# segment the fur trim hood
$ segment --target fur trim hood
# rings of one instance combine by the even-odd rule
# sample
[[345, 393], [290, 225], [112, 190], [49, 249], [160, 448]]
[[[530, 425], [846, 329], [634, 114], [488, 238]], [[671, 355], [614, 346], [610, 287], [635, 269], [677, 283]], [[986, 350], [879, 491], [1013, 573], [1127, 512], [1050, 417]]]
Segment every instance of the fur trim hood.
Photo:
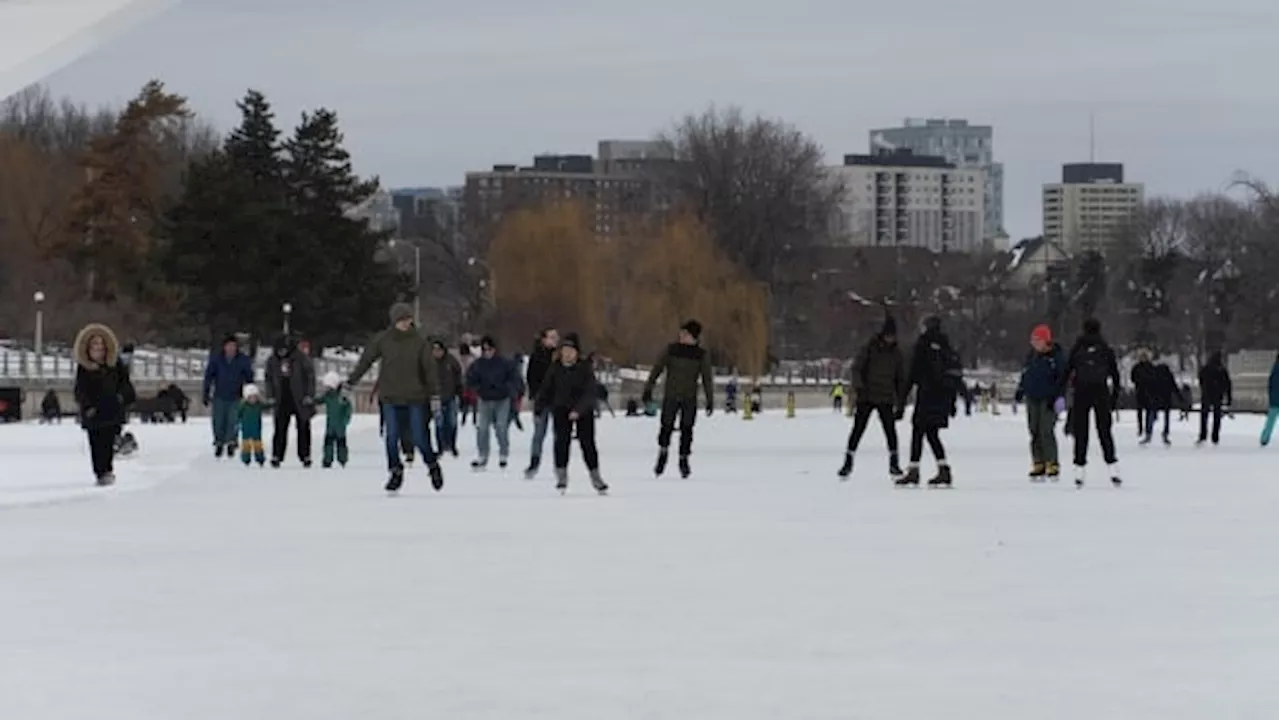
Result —
[[90, 338], [94, 335], [103, 336], [106, 346], [105, 367], [114, 367], [119, 360], [119, 342], [113, 331], [106, 325], [95, 323], [91, 323], [80, 330], [74, 341], [74, 356], [79, 365], [87, 370], [97, 369], [98, 365], [90, 360], [88, 353], [88, 346]]

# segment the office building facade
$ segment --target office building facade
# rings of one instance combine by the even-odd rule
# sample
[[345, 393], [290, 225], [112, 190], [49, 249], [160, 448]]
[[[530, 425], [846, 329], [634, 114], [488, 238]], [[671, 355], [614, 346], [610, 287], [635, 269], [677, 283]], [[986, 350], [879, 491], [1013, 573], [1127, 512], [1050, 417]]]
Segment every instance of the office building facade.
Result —
[[1123, 165], [1118, 163], [1075, 163], [1063, 165], [1061, 182], [1045, 184], [1042, 190], [1043, 237], [1073, 255], [1083, 251], [1096, 250], [1104, 253], [1118, 232], [1144, 201], [1144, 185], [1125, 181]]

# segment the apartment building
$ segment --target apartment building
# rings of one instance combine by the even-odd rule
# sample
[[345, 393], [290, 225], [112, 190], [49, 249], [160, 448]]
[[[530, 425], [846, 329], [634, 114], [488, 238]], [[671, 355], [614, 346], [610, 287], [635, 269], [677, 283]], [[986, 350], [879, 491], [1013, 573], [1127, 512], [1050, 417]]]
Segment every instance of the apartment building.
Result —
[[1042, 192], [1043, 235], [1046, 241], [1056, 244], [1072, 255], [1088, 250], [1097, 250], [1104, 253], [1117, 232], [1139, 207], [1144, 200], [1144, 186], [1140, 183], [1125, 182], [1123, 165], [1119, 163], [1073, 163], [1063, 165], [1061, 182], [1044, 184]]

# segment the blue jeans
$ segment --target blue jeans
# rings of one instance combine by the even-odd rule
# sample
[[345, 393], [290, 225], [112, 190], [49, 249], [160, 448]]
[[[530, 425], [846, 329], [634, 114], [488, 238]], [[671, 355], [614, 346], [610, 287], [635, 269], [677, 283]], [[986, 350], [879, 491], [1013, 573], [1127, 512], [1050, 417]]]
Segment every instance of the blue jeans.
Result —
[[542, 410], [544, 411], [535, 413], [530, 456], [531, 456], [531, 464], [535, 464], [539, 461], [547, 432], [551, 415], [550, 410]]
[[456, 445], [458, 422], [458, 397], [452, 397], [441, 401], [435, 416], [436, 425], [435, 429], [438, 447], [441, 453], [451, 450]]
[[399, 447], [400, 429], [400, 412], [404, 413], [408, 420], [413, 444], [419, 451], [428, 465], [436, 465], [437, 459], [428, 439], [424, 406], [415, 404], [407, 405], [393, 405], [385, 402], [382, 406], [382, 416], [385, 426], [384, 439], [389, 469], [393, 470], [404, 467]]
[[494, 400], [482, 400], [478, 402], [476, 409], [477, 437], [477, 449], [480, 461], [487, 461], [490, 454], [490, 447], [489, 430], [492, 429], [497, 438], [500, 459], [506, 459], [509, 454], [509, 418], [511, 410], [511, 403], [510, 399]]
[[1280, 412], [1280, 408], [1273, 406], [1268, 408], [1265, 423], [1260, 438], [1260, 443], [1265, 446], [1269, 444], [1272, 435], [1277, 423], [1277, 417]]
[[1166, 409], [1147, 409], [1145, 434], [1148, 439], [1152, 437], [1159, 414], [1163, 412], [1164, 418], [1162, 438], [1168, 438], [1170, 430], [1170, 410]]
[[238, 401], [217, 398], [213, 398], [211, 405], [211, 421], [214, 446], [224, 446], [236, 443], [238, 432]]

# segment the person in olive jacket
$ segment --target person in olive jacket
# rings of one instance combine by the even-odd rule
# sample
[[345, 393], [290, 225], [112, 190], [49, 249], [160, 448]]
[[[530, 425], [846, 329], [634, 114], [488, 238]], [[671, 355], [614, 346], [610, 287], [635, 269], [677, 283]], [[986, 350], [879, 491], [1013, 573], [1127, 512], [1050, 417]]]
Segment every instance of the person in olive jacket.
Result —
[[887, 314], [880, 330], [864, 347], [852, 369], [851, 400], [854, 404], [854, 424], [848, 438], [844, 462], [838, 473], [840, 479], [846, 479], [852, 472], [855, 452], [873, 413], [877, 415], [885, 436], [890, 455], [890, 475], [895, 479], [902, 475], [898, 451], [898, 438], [895, 421], [902, 414], [899, 406], [906, 380], [905, 361], [896, 337], [896, 320]]
[[642, 400], [646, 405], [651, 402], [654, 386], [663, 373], [667, 376], [663, 393], [658, 440], [659, 453], [654, 469], [655, 475], [661, 475], [666, 468], [670, 440], [678, 416], [680, 430], [679, 467], [682, 477], [688, 477], [691, 472], [689, 457], [692, 451], [693, 429], [696, 417], [698, 385], [700, 379], [705, 399], [705, 411], [709, 417], [713, 412], [713, 375], [709, 353], [698, 344], [703, 326], [696, 320], [689, 320], [680, 327], [677, 342], [669, 344], [652, 367], [642, 393]]
[[78, 406], [80, 422], [88, 437], [93, 473], [99, 486], [111, 485], [115, 479], [113, 465], [116, 438], [125, 422], [126, 408], [136, 400], [136, 394], [131, 383], [127, 366], [120, 358], [118, 340], [111, 329], [102, 324], [89, 324], [81, 330], [74, 341], [73, 352], [78, 364], [74, 384], [74, 397]]
[[413, 325], [413, 308], [406, 303], [395, 303], [389, 313], [391, 326], [378, 334], [368, 343], [346, 383], [354, 386], [376, 362], [380, 362], [378, 384], [385, 427], [384, 440], [389, 476], [385, 489], [390, 493], [398, 492], [403, 483], [404, 466], [399, 444], [402, 422], [408, 421], [414, 445], [426, 461], [433, 488], [438, 491], [443, 487], [442, 471], [428, 437], [427, 419], [430, 415], [430, 399], [437, 391], [438, 376], [436, 363], [426, 340]]
[[266, 364], [264, 374], [267, 397], [275, 406], [271, 466], [277, 469], [283, 461], [288, 442], [288, 430], [291, 419], [296, 418], [297, 428], [298, 456], [304, 467], [311, 467], [311, 420], [315, 413], [315, 399], [316, 380], [314, 366], [309, 356], [299, 348], [298, 338], [290, 336], [280, 336], [275, 344], [273, 353]]
[[435, 414], [437, 444], [441, 453], [448, 451], [454, 456], [458, 456], [457, 443], [459, 400], [463, 388], [462, 369], [459, 360], [449, 353], [444, 343], [436, 340], [432, 345], [431, 353], [436, 363], [438, 372], [436, 393], [439, 398], [439, 406]]
[[550, 415], [553, 427], [553, 454], [558, 488], [562, 493], [567, 489], [568, 477], [567, 470], [571, 441], [576, 434], [593, 488], [600, 494], [605, 494], [608, 489], [600, 474], [598, 451], [595, 438], [595, 407], [597, 399], [597, 388], [593, 365], [582, 358], [579, 339], [577, 333], [567, 333], [559, 344], [558, 358], [545, 373], [535, 399], [535, 412], [545, 412]]

